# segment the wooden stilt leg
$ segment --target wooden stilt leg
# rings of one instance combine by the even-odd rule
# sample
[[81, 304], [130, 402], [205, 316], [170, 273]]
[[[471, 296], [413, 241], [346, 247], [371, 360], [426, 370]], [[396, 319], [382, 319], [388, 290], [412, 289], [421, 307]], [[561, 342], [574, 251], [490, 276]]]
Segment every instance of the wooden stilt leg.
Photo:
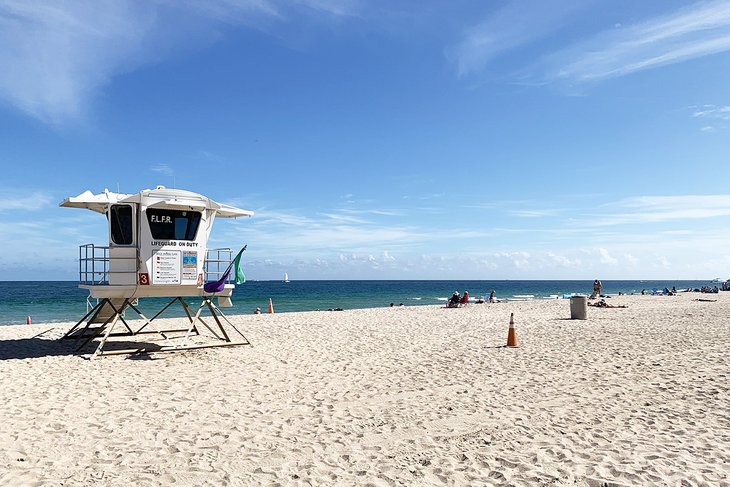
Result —
[[231, 323], [223, 312], [215, 304], [211, 302], [210, 304], [217, 312], [228, 324], [234, 330], [248, 343], [250, 344], [249, 340], [245, 337], [242, 332], [240, 332], [236, 326]]
[[182, 346], [186, 345], [195, 323], [198, 319], [203, 309], [205, 303], [201, 303], [198, 310], [195, 315], [194, 319], [191, 321], [190, 325], [184, 338]]
[[[128, 353], [177, 351], [188, 349], [214, 348], [221, 346], [251, 345], [250, 341], [231, 322], [213, 301], [210, 296], [205, 296], [194, 316], [191, 308], [182, 297], [176, 297], [154, 316], [149, 319], [132, 303], [130, 298], [125, 298], [120, 307], [115, 307], [110, 298], [104, 298], [92, 309], [64, 336], [76, 339], [76, 343], [81, 342], [76, 349], [77, 353], [98, 337], [102, 337], [90, 358]], [[120, 320], [132, 336], [143, 332], [144, 328], [171, 306], [176, 301], [180, 301], [189, 322], [187, 330], [183, 329], [170, 331], [185, 332], [184, 337], [175, 337], [183, 341], [178, 345], [171, 345], [148, 351], [144, 348], [134, 349], [103, 351], [111, 337], [120, 336], [128, 336], [128, 332], [113, 333]], [[196, 326], [198, 321], [210, 331], [220, 341], [216, 344], [206, 344], [202, 343], [187, 345], [192, 332], [199, 334]], [[122, 315], [128, 307], [135, 311], [144, 321], [144, 325], [135, 332], [131, 328]], [[94, 328], [88, 336], [86, 334], [92, 323], [99, 313], [108, 304], [113, 312], [99, 328]], [[226, 330], [222, 320], [242, 337], [244, 341], [233, 341]], [[207, 307], [217, 325], [210, 326], [202, 317], [203, 309]], [[71, 337], [72, 333], [77, 331], [86, 319], [87, 323], [78, 335]], [[161, 331], [151, 331], [143, 333], [159, 333], [164, 337]]]
[[[79, 325], [83, 322], [88, 318], [90, 323], [93, 319], [96, 315], [96, 314], [91, 318], [88, 317], [102, 308], [104, 299], [101, 303], [99, 303], [94, 307], [81, 319], [61, 338], [64, 339], [69, 338], [75, 329], [79, 327]], [[88, 328], [88, 324], [84, 329]], [[83, 335], [83, 331], [81, 334]]]
[[120, 310], [115, 310], [114, 320], [112, 322], [104, 336], [100, 342], [96, 350], [93, 354], [91, 358], [94, 358], [102, 354], [103, 348], [111, 333], [114, 327], [118, 321], [121, 315], [129, 300], [126, 298], [122, 305]]
[[135, 334], [133, 330], [130, 327], [125, 320], [123, 316], [120, 316], [120, 319], [129, 332], [130, 335], [134, 335]]
[[[74, 345], [78, 345], [75, 351], [78, 352], [88, 343], [94, 339], [102, 333], [105, 327], [111, 320], [114, 316], [109, 316], [104, 323], [100, 325], [97, 329], [82, 342], [81, 343], [82, 339], [85, 338], [85, 332], [90, 326], [93, 319], [88, 321], [86, 327], [82, 330], [74, 344]], [[100, 304], [102, 307], [106, 303], [113, 307], [112, 303], [108, 298], [104, 298]], [[79, 342], [81, 342], [78, 346]]]
[[206, 297], [205, 301], [212, 315], [225, 339], [226, 343], [231, 341], [217, 316], [216, 312], [213, 307], [210, 299]]
[[[77, 347], [75, 351], [78, 352], [87, 344], [92, 341], [97, 337], [101, 335], [107, 325], [114, 318], [114, 324], [125, 308], [127, 303], [128, 303], [128, 299], [125, 299], [119, 311], [114, 307], [113, 303], [108, 298], [104, 298], [103, 303], [104, 300], [108, 302], [109, 305], [115, 313], [115, 314], [109, 317], [100, 327], [96, 329], [94, 333], [91, 335], [79, 345]], [[83, 330], [76, 343], [84, 337]], [[108, 329], [106, 335], [108, 339], [108, 335], [111, 333]], [[90, 323], [86, 325], [88, 329]]]
[[[223, 338], [218, 335], [213, 328], [207, 324], [207, 322], [201, 317], [203, 316], [198, 316], [198, 321], [200, 321], [217, 339], [222, 340]], [[194, 328], [195, 333], [199, 335], [201, 335], [200, 334], [196, 328]], [[186, 313], [188, 314], [189, 319], [193, 320], [192, 319], [186, 309]]]
[[[198, 335], [200, 334], [195, 325], [195, 319], [194, 321], [189, 310], [189, 306], [184, 300], [182, 297], [177, 298], [179, 299], [188, 318], [193, 324], [193, 331]], [[205, 322], [201, 320], [202, 323], [205, 324]], [[207, 323], [206, 326], [207, 328]]]
[[166, 310], [176, 301], [181, 298], [176, 297], [171, 301], [161, 310], [152, 317], [151, 319], [147, 320], [142, 314], [138, 312], [146, 321], [144, 325], [140, 328], [139, 328], [135, 334], [140, 332], [155, 319], [159, 316]]
[[151, 320], [148, 319], [134, 304], [130, 302], [128, 305], [128, 307], [129, 307], [135, 311], [141, 318], [145, 320], [146, 323], [145, 324], [149, 323]]
[[[132, 333], [134, 335], [141, 333], [146, 326], [151, 324], [154, 319], [171, 304], [176, 300], [173, 300], [161, 311], [155, 315], [152, 319], [148, 319], [131, 301], [128, 306], [136, 312], [145, 322], [137, 331]], [[156, 332], [165, 339], [167, 340], [167, 338], [163, 332], [158, 330]], [[156, 331], [146, 332], [147, 333], [154, 333]]]

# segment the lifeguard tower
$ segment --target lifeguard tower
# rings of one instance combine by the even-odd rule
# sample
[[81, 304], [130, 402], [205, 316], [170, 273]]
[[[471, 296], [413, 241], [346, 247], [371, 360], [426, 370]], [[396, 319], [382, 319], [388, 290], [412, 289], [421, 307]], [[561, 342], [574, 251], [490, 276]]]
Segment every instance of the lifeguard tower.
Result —
[[[215, 218], [252, 217], [253, 212], [218, 203], [202, 195], [188, 191], [159, 186], [134, 194], [121, 194], [105, 191], [99, 195], [88, 192], [62, 200], [60, 207], [84, 208], [107, 216], [109, 245], [84, 244], [79, 247], [79, 287], [89, 291], [89, 298], [97, 301], [86, 314], [63, 338], [76, 338], [79, 353], [90, 341], [102, 337], [93, 356], [150, 351], [166, 351], [217, 346], [250, 345], [245, 336], [232, 325], [212, 299], [217, 296], [219, 307], [232, 306], [231, 297], [235, 284], [232, 280], [233, 254], [232, 249], [208, 249], [208, 241]], [[109, 337], [138, 335], [143, 333], [156, 333], [163, 337], [165, 345], [157, 347], [103, 351]], [[188, 328], [176, 330], [144, 330], [175, 302], [180, 302], [187, 317]], [[149, 320], [137, 307], [139, 298], [166, 297], [173, 299]], [[200, 335], [197, 324], [205, 326], [219, 341], [213, 344], [187, 344], [191, 334]], [[133, 330], [123, 315], [128, 309], [136, 312], [144, 322], [140, 329]], [[218, 326], [209, 326], [202, 317], [203, 309], [208, 309]], [[185, 297], [202, 299], [196, 312], [185, 301]], [[243, 339], [234, 342], [227, 332], [223, 321]], [[126, 332], [112, 333], [119, 320], [124, 324]], [[174, 333], [184, 331], [186, 335], [174, 337]], [[179, 344], [174, 338], [184, 338]]]

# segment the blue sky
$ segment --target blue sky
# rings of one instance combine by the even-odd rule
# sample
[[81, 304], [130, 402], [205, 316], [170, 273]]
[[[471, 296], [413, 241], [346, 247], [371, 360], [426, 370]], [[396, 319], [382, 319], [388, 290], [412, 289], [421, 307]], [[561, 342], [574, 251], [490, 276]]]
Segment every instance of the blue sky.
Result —
[[105, 219], [89, 211], [58, 208], [59, 200], [88, 190], [134, 192], [160, 184], [187, 189], [257, 212], [255, 218], [217, 222], [212, 245], [237, 247], [247, 242], [246, 276], [256, 279], [341, 279], [703, 279], [730, 276], [730, 3], [726, 1], [486, 1], [268, 0], [31, 2], [0, 0], [0, 231], [4, 238], [0, 279], [76, 279], [78, 244], [106, 242]]

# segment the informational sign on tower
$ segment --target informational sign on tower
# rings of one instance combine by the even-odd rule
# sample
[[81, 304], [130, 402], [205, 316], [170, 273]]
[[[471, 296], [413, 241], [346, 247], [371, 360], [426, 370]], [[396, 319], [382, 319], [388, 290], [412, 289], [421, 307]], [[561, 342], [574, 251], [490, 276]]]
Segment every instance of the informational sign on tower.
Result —
[[161, 250], [154, 253], [152, 257], [153, 269], [152, 280], [153, 284], [174, 284], [179, 285], [181, 281], [181, 251], [176, 251]]
[[183, 284], [192, 284], [197, 283], [198, 268], [197, 251], [182, 251], [182, 278]]

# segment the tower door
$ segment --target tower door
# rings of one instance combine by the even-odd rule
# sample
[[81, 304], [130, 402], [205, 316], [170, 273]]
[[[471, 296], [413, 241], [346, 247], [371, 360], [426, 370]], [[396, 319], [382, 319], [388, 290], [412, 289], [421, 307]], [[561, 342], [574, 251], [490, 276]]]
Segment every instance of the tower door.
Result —
[[137, 245], [137, 204], [113, 204], [108, 211], [109, 233], [109, 256], [108, 281], [110, 285], [134, 285], [137, 281], [138, 258]]

